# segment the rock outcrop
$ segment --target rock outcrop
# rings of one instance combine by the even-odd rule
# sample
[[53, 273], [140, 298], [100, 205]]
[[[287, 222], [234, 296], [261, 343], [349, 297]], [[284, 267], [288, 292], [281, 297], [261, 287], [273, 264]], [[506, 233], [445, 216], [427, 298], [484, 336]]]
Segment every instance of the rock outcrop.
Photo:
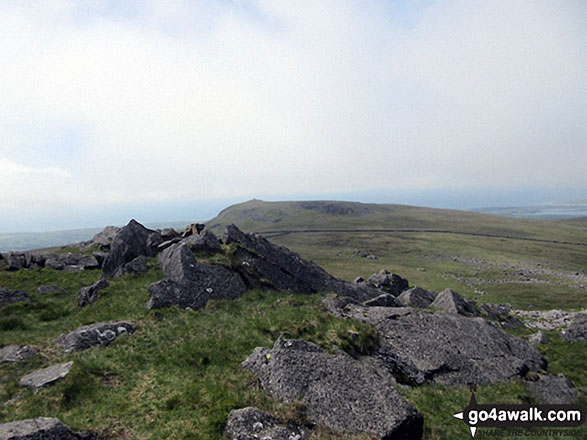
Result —
[[39, 417], [39, 418], [24, 420], [2, 424], [0, 424], [0, 439], [5, 440], [78, 440], [96, 438], [88, 433], [83, 434], [74, 432], [57, 418]]
[[85, 247], [90, 248], [88, 247], [98, 246], [102, 249], [109, 249], [111, 244], [121, 228], [114, 226], [106, 226], [102, 231], [98, 233], [90, 240], [81, 244]]
[[35, 350], [28, 346], [14, 345], [9, 345], [4, 347], [0, 348], [0, 362], [17, 362], [33, 358], [36, 354]]
[[480, 316], [476, 309], [474, 301], [466, 299], [451, 289], [445, 289], [437, 295], [434, 301], [430, 305], [430, 307], [434, 308], [450, 313], [473, 317]]
[[409, 281], [396, 274], [390, 273], [387, 269], [382, 269], [379, 273], [373, 274], [368, 278], [367, 282], [373, 286], [384, 291], [389, 293], [397, 297], [405, 290], [409, 289]]
[[545, 333], [541, 331], [537, 331], [539, 332], [533, 334], [528, 337], [528, 341], [532, 344], [534, 345], [541, 344], [546, 344], [550, 343]]
[[150, 259], [144, 255], [140, 255], [128, 263], [125, 264], [120, 271], [121, 275], [131, 274], [132, 275], [137, 275], [147, 273], [149, 269], [148, 264]]
[[526, 327], [523, 321], [516, 317], [511, 315], [512, 308], [510, 304], [502, 304], [482, 303], [478, 305], [477, 309], [480, 315], [481, 316], [494, 321], [502, 328], [507, 329], [511, 329], [519, 327]]
[[104, 277], [109, 278], [121, 276], [124, 272], [124, 266], [140, 256], [153, 257], [158, 251], [158, 246], [163, 240], [161, 236], [158, 232], [148, 229], [133, 219], [124, 227], [120, 229], [112, 241], [111, 248], [102, 265], [102, 273]]
[[67, 353], [84, 350], [97, 346], [105, 346], [111, 343], [121, 334], [132, 334], [134, 331], [134, 324], [127, 321], [118, 321], [114, 322], [96, 323], [83, 326], [69, 333], [61, 335], [57, 340], [63, 351]]
[[415, 287], [410, 289], [406, 290], [399, 295], [397, 299], [404, 305], [414, 307], [425, 308], [429, 306], [435, 300], [436, 296], [435, 292], [428, 291], [419, 287]]
[[384, 293], [372, 299], [363, 302], [363, 305], [369, 307], [378, 307], [376, 306], [385, 307], [403, 307], [404, 305], [396, 299], [396, 297], [388, 293]]
[[13, 290], [7, 289], [0, 287], [0, 307], [13, 303], [18, 302], [28, 302], [33, 301], [31, 297], [27, 292], [19, 290]]
[[305, 440], [309, 439], [311, 430], [294, 422], [282, 423], [270, 414], [253, 407], [247, 407], [240, 409], [231, 411], [228, 416], [225, 432], [229, 440], [245, 440], [260, 439], [283, 440]]
[[82, 271], [83, 270], [99, 269], [100, 265], [95, 257], [81, 254], [71, 253], [66, 253], [62, 254], [51, 254], [46, 257], [45, 263], [45, 267], [47, 267], [68, 272]]
[[280, 337], [271, 349], [259, 347], [242, 363], [243, 367], [251, 371], [258, 376], [262, 387], [275, 398], [288, 402], [298, 399], [306, 405], [306, 416], [308, 420], [340, 433], [363, 433], [374, 434], [384, 439], [420, 439], [422, 435], [422, 415], [392, 386], [393, 380], [385, 370], [367, 360], [358, 361], [345, 353], [327, 354], [314, 344], [301, 340], [289, 340]]
[[98, 292], [103, 289], [109, 286], [109, 284], [105, 279], [100, 279], [95, 283], [89, 286], [81, 288], [78, 292], [78, 306], [83, 307], [94, 303], [98, 298]]
[[222, 248], [220, 242], [216, 236], [209, 230], [206, 229], [201, 232], [197, 234], [193, 234], [182, 240], [184, 242], [188, 245], [193, 252], [203, 252], [212, 253], [221, 252]]
[[533, 397], [540, 403], [545, 404], [570, 404], [574, 403], [577, 393], [569, 379], [565, 375], [561, 374], [555, 376], [548, 374], [536, 374], [527, 378], [527, 387], [530, 394]]
[[578, 314], [569, 326], [563, 333], [563, 338], [568, 342], [574, 342], [587, 343], [587, 313]]
[[69, 373], [73, 365], [72, 361], [55, 365], [39, 370], [37, 370], [22, 377], [19, 383], [20, 385], [32, 388], [36, 390], [53, 384], [65, 378]]

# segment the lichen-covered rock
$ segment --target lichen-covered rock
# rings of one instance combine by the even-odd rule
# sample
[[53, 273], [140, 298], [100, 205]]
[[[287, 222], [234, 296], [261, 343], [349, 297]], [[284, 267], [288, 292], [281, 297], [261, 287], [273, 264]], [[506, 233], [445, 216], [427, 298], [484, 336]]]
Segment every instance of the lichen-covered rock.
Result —
[[225, 432], [229, 440], [245, 440], [260, 439], [283, 440], [305, 440], [309, 439], [311, 430], [294, 422], [281, 423], [275, 417], [270, 414], [253, 407], [248, 407], [231, 411], [228, 416]]
[[415, 287], [410, 289], [406, 290], [399, 295], [397, 299], [403, 304], [408, 306], [415, 307], [424, 308], [429, 306], [433, 302], [437, 295], [434, 292], [428, 291], [419, 287]]
[[587, 343], [587, 313], [582, 313], [577, 315], [567, 329], [563, 333], [563, 338], [568, 342], [574, 342]]
[[548, 374], [535, 374], [529, 376], [526, 381], [528, 390], [531, 396], [535, 398], [539, 403], [546, 404], [572, 404], [577, 396], [577, 393], [569, 379], [565, 375], [561, 374], [555, 376]]
[[121, 334], [131, 334], [135, 331], [133, 323], [126, 321], [117, 321], [113, 322], [97, 323], [82, 326], [69, 333], [61, 335], [57, 340], [63, 351], [68, 353], [88, 349], [97, 346], [104, 346], [109, 344], [115, 340]]
[[274, 397], [282, 401], [291, 402], [298, 399], [306, 405], [306, 415], [309, 421], [319, 424], [340, 433], [363, 433], [374, 434], [384, 439], [420, 439], [422, 435], [422, 417], [414, 407], [392, 386], [393, 379], [386, 371], [367, 359], [359, 361], [344, 353], [328, 354], [315, 345], [301, 340], [288, 340], [280, 337], [271, 349], [259, 347], [242, 363], [243, 367], [251, 371], [258, 376], [262, 387]]
[[476, 309], [474, 301], [466, 299], [451, 289], [445, 289], [437, 295], [434, 301], [429, 306], [449, 313], [453, 313], [465, 316], [475, 317], [480, 315], [479, 314]]
[[29, 388], [38, 389], [43, 388], [47, 386], [52, 385], [66, 377], [69, 373], [73, 365], [72, 361], [64, 363], [51, 366], [43, 369], [37, 370], [22, 377], [19, 383], [22, 386], [31, 387]]
[[391, 274], [387, 269], [382, 269], [379, 273], [373, 274], [368, 278], [367, 282], [375, 287], [393, 295], [396, 297], [409, 288], [409, 281], [396, 274]]
[[80, 440], [82, 437], [65, 425], [57, 418], [39, 417], [40, 418], [17, 421], [3, 424], [0, 424], [0, 439], [5, 440]]
[[0, 287], [0, 307], [13, 303], [18, 302], [28, 302], [33, 301], [31, 297], [27, 292], [19, 290], [13, 290], [7, 289]]
[[29, 359], [37, 355], [36, 354], [35, 350], [28, 346], [14, 345], [9, 345], [4, 347], [0, 348], [0, 362], [17, 362]]
[[109, 284], [105, 279], [100, 279], [95, 283], [89, 286], [81, 288], [78, 292], [78, 306], [81, 307], [92, 304], [98, 299], [98, 292], [103, 289], [109, 286]]
[[159, 257], [159, 263], [167, 278], [154, 284], [149, 287], [150, 298], [146, 306], [152, 309], [176, 305], [183, 308], [189, 308], [193, 310], [203, 307], [211, 299], [233, 299], [242, 295], [248, 289], [238, 273], [224, 266], [215, 264], [202, 264], [197, 262], [192, 252], [185, 243], [179, 243], [163, 251]]

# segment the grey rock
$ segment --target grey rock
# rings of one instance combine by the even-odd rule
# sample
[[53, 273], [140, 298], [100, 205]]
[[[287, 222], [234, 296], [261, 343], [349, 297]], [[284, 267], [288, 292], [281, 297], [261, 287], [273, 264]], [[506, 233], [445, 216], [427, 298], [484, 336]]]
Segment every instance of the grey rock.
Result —
[[82, 243], [83, 246], [88, 247], [97, 246], [106, 247], [106, 248], [110, 246], [116, 235], [120, 230], [121, 228], [114, 226], [106, 226], [102, 231], [97, 234], [89, 241]]
[[546, 344], [550, 343], [545, 333], [541, 331], [537, 331], [539, 332], [533, 334], [528, 337], [528, 341], [532, 344], [534, 345], [541, 344]]
[[449, 313], [453, 313], [461, 315], [474, 317], [479, 315], [476, 309], [474, 301], [466, 299], [451, 289], [446, 289], [437, 295], [434, 301], [429, 306]]
[[258, 376], [262, 387], [273, 397], [286, 402], [291, 402], [298, 399], [307, 407], [306, 415], [309, 421], [319, 424], [340, 433], [363, 433], [374, 434], [384, 439], [420, 439], [422, 435], [422, 417], [414, 407], [392, 386], [393, 379], [386, 371], [367, 359], [357, 361], [345, 353], [327, 354], [314, 344], [299, 340], [288, 340], [280, 337], [271, 349], [258, 346], [241, 365]]
[[43, 388], [47, 386], [52, 385], [66, 377], [69, 373], [73, 365], [72, 361], [64, 363], [51, 366], [43, 369], [37, 370], [22, 377], [19, 383], [22, 386], [31, 387], [29, 388], [38, 389]]
[[149, 258], [143, 255], [140, 255], [128, 263], [125, 264], [121, 270], [121, 274], [131, 274], [136, 275], [146, 273], [149, 271], [148, 265], [149, 261]]
[[117, 321], [115, 322], [96, 323], [83, 326], [69, 333], [61, 335], [57, 340], [63, 351], [67, 353], [84, 350], [97, 346], [105, 346], [111, 343], [121, 334], [130, 334], [134, 333], [134, 323], [126, 321]]
[[436, 382], [450, 385], [483, 384], [490, 384], [508, 380], [512, 376], [523, 376], [529, 371], [535, 371], [546, 368], [546, 361], [537, 349], [522, 339], [511, 335], [492, 325], [482, 318], [466, 318], [454, 313], [440, 312], [432, 312], [428, 310], [407, 308], [367, 308], [350, 304], [345, 311], [347, 316], [368, 322], [374, 327], [378, 335], [379, 345], [375, 354], [392, 374], [401, 382], [413, 385], [420, 385], [426, 382]]
[[13, 290], [7, 289], [0, 287], [0, 307], [13, 303], [18, 302], [29, 302], [33, 300], [28, 293], [24, 291], [18, 290]]
[[196, 235], [191, 235], [186, 238], [182, 241], [186, 243], [190, 247], [192, 251], [197, 252], [205, 252], [212, 253], [221, 252], [222, 248], [220, 243], [218, 239], [211, 231], [207, 230], [203, 230], [202, 232]]
[[434, 301], [436, 297], [436, 293], [418, 287], [414, 287], [403, 292], [399, 295], [397, 299], [403, 304], [408, 306], [415, 307], [424, 308], [429, 306]]
[[221, 265], [211, 264], [202, 264], [197, 262], [192, 252], [185, 243], [179, 243], [163, 251], [159, 257], [159, 263], [167, 278], [154, 284], [149, 287], [150, 298], [146, 306], [151, 309], [176, 305], [183, 308], [189, 307], [193, 310], [203, 307], [211, 299], [231, 299], [241, 296], [247, 289], [245, 284], [239, 274]]
[[40, 418], [17, 421], [3, 424], [0, 424], [0, 439], [5, 440], [80, 440], [82, 437], [78, 435], [56, 418], [38, 417]]
[[97, 252], [93, 252], [92, 255], [96, 260], [100, 268], [101, 268], [105, 259], [108, 254], [107, 252], [95, 251]]
[[32, 260], [32, 255], [29, 253], [24, 253], [10, 252], [7, 257], [8, 268], [6, 269], [13, 271], [28, 268], [31, 266]]
[[228, 416], [225, 432], [230, 440], [243, 440], [260, 439], [283, 440], [305, 440], [309, 439], [311, 430], [294, 422], [281, 423], [275, 417], [270, 414], [253, 407], [248, 407], [231, 411]]
[[28, 346], [13, 345], [9, 345], [4, 347], [0, 348], [0, 362], [17, 362], [29, 359], [37, 355], [36, 354], [35, 350]]
[[55, 285], [41, 285], [43, 286], [39, 286], [36, 290], [39, 294], [44, 295], [59, 293], [66, 293], [65, 289], [59, 286]]
[[322, 304], [325, 310], [334, 316], [342, 318], [346, 317], [345, 313], [345, 309], [347, 305], [352, 304], [357, 304], [356, 300], [352, 298], [348, 297], [342, 297], [338, 296], [336, 297], [327, 297], [322, 299]]
[[391, 273], [385, 269], [376, 274], [372, 274], [368, 279], [368, 282], [375, 287], [383, 290], [397, 297], [401, 293], [409, 288], [409, 281], [396, 274]]
[[529, 393], [533, 397], [540, 403], [545, 404], [571, 404], [576, 400], [577, 393], [569, 379], [565, 375], [561, 374], [555, 376], [548, 374], [536, 374], [528, 377], [526, 382]]
[[120, 276], [124, 273], [122, 270], [125, 265], [141, 255], [149, 257], [154, 256], [158, 251], [158, 246], [163, 240], [161, 236], [158, 232], [148, 229], [133, 219], [117, 233], [112, 242], [110, 251], [106, 257], [102, 266], [102, 272], [104, 277], [108, 278]]
[[188, 237], [192, 235], [197, 235], [201, 233], [205, 228], [205, 224], [196, 223], [195, 224], [191, 224], [187, 226], [183, 232], [182, 231], [181, 237], [184, 238]]
[[360, 284], [365, 282], [365, 279], [359, 276], [360, 277], [356, 277], [353, 281], [354, 284]]
[[100, 279], [95, 283], [89, 286], [81, 288], [78, 292], [78, 306], [83, 307], [94, 303], [98, 298], [98, 292], [103, 289], [109, 286], [109, 284], [105, 279]]
[[45, 266], [51, 268], [58, 270], [73, 271], [89, 270], [94, 269], [99, 269], [100, 266], [95, 257], [82, 254], [70, 253], [63, 254], [51, 254], [46, 257]]
[[159, 230], [159, 232], [163, 240], [169, 240], [180, 237], [180, 234], [172, 228], [165, 228], [161, 230]]
[[332, 292], [342, 296], [348, 296], [363, 301], [379, 296], [381, 291], [369, 285], [355, 284], [336, 278], [314, 263], [303, 259], [297, 254], [288, 249], [273, 244], [259, 235], [244, 233], [233, 224], [226, 227], [226, 235], [223, 241], [227, 244], [235, 244], [233, 255], [240, 263], [237, 269], [246, 281], [249, 287], [268, 287], [302, 293]]
[[563, 338], [568, 342], [572, 342], [587, 343], [587, 313], [582, 313], [577, 315], [573, 321], [563, 333]]
[[375, 306], [384, 307], [403, 307], [404, 305], [396, 299], [393, 295], [386, 293], [378, 296], [372, 299], [363, 302], [363, 305], [369, 307], [377, 307]]
[[163, 242], [158, 245], [158, 251], [162, 251], [179, 242], [182, 240], [181, 237], [174, 237], [174, 238], [167, 240]]
[[486, 303], [482, 303], [478, 305], [478, 311], [480, 316], [500, 321], [504, 320], [509, 317], [512, 310], [511, 304], [498, 304]]

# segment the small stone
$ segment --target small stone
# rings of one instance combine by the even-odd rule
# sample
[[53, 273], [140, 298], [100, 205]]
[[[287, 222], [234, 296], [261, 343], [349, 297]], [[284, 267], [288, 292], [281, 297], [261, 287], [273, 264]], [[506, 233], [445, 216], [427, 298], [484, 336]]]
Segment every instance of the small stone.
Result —
[[35, 356], [36, 354], [35, 350], [27, 346], [13, 345], [10, 345], [0, 348], [0, 362], [17, 362], [29, 359]]
[[40, 389], [47, 386], [52, 385], [66, 377], [69, 373], [73, 365], [72, 361], [55, 365], [30, 373], [21, 378], [20, 383], [19, 381], [20, 386], [26, 386], [35, 389]]

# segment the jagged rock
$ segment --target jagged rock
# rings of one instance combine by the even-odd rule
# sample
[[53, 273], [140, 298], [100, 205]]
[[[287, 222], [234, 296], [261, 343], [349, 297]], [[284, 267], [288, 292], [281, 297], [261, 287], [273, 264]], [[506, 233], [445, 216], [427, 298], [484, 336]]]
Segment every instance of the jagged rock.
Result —
[[356, 277], [353, 281], [354, 284], [360, 284], [365, 282], [365, 279], [359, 276], [360, 277]]
[[159, 230], [159, 232], [163, 240], [169, 240], [180, 237], [180, 234], [172, 228], [165, 228], [161, 230]]
[[68, 353], [88, 349], [97, 346], [105, 346], [111, 343], [121, 334], [125, 333], [130, 334], [134, 333], [134, 327], [133, 323], [125, 321], [97, 323], [83, 326], [69, 333], [61, 335], [57, 340], [64, 352]]
[[148, 266], [149, 258], [143, 255], [140, 255], [134, 259], [130, 262], [125, 264], [121, 270], [121, 275], [128, 274], [140, 274], [147, 273], [149, 270]]
[[363, 302], [363, 305], [369, 307], [403, 307], [403, 304], [398, 301], [393, 295], [386, 293], [378, 296], [372, 299]]
[[191, 224], [187, 226], [183, 232], [182, 231], [181, 237], [184, 238], [188, 237], [192, 235], [197, 235], [201, 233], [205, 228], [205, 224], [196, 223], [195, 224]]
[[99, 246], [102, 248], [108, 248], [121, 228], [114, 226], [106, 226], [102, 231], [97, 234], [89, 241], [82, 243], [82, 245], [86, 247]]
[[8, 267], [7, 269], [12, 271], [17, 270], [28, 268], [31, 266], [32, 260], [32, 255], [29, 253], [23, 253], [9, 252], [7, 259]]
[[275, 417], [270, 414], [253, 407], [248, 407], [231, 411], [228, 416], [225, 432], [230, 440], [249, 440], [260, 439], [283, 440], [305, 440], [309, 439], [311, 430], [294, 422], [280, 423]]
[[397, 298], [402, 304], [413, 307], [425, 308], [429, 306], [436, 299], [436, 294], [430, 291], [428, 291], [419, 287], [415, 287], [402, 292]]
[[98, 294], [99, 290], [103, 289], [109, 286], [109, 284], [105, 279], [100, 279], [95, 283], [89, 286], [81, 288], [78, 292], [78, 306], [81, 307], [94, 303], [98, 298]]
[[538, 332], [533, 334], [528, 337], [528, 341], [532, 344], [534, 345], [541, 344], [546, 344], [550, 343], [545, 333], [541, 331]]
[[446, 289], [437, 295], [434, 301], [429, 306], [449, 313], [453, 313], [465, 316], [479, 316], [474, 301], [466, 299], [451, 289]]
[[400, 382], [415, 385], [420, 385], [426, 382], [436, 382], [451, 385], [482, 384], [495, 383], [506, 380], [515, 375], [523, 376], [530, 370], [534, 371], [546, 368], [546, 361], [537, 349], [522, 339], [511, 335], [492, 325], [482, 318], [466, 318], [456, 314], [439, 311], [434, 313], [428, 310], [407, 308], [368, 308], [349, 304], [344, 310], [346, 316], [365, 321], [373, 325], [378, 335], [379, 345], [375, 355]]
[[96, 260], [100, 268], [101, 268], [105, 259], [108, 254], [109, 253], [105, 252], [95, 251], [97, 252], [93, 252], [92, 255]]
[[322, 299], [322, 303], [326, 311], [334, 316], [342, 318], [346, 316], [344, 312], [345, 307], [350, 304], [354, 304], [358, 303], [352, 298], [348, 297], [342, 297], [339, 296], [335, 297], [327, 297]]
[[29, 302], [33, 300], [28, 293], [24, 291], [18, 290], [13, 290], [7, 289], [0, 287], [0, 307], [16, 302], [20, 302], [27, 301]]
[[149, 257], [153, 256], [157, 253], [159, 244], [163, 241], [161, 236], [158, 232], [148, 229], [133, 219], [117, 233], [111, 245], [111, 249], [106, 257], [102, 266], [102, 270], [103, 276], [108, 278], [122, 276], [124, 265], [130, 262], [140, 255]]
[[176, 237], [171, 239], [170, 239], [163, 242], [158, 245], [158, 251], [162, 251], [179, 242], [182, 240], [181, 237]]
[[569, 326], [563, 333], [563, 338], [568, 342], [574, 342], [587, 343], [587, 313], [578, 314]]
[[41, 285], [43, 286], [39, 286], [36, 290], [39, 294], [44, 295], [52, 294], [57, 293], [66, 293], [65, 289], [59, 286], [55, 285]]
[[250, 287], [269, 287], [301, 293], [332, 292], [344, 296], [348, 296], [363, 301], [379, 296], [381, 291], [371, 286], [362, 284], [355, 284], [344, 281], [329, 274], [316, 264], [303, 259], [297, 254], [288, 249], [273, 244], [259, 235], [243, 233], [234, 224], [226, 227], [226, 235], [224, 242], [229, 245], [234, 243], [233, 256], [242, 263], [237, 268]]
[[76, 271], [98, 269], [100, 266], [95, 257], [81, 254], [71, 253], [66, 253], [64, 254], [52, 254], [48, 255], [45, 262], [45, 266], [58, 270], [71, 271]]
[[37, 370], [22, 377], [19, 383], [22, 386], [38, 389], [51, 385], [65, 378], [69, 373], [73, 365], [72, 361], [64, 363], [51, 366], [43, 369]]
[[527, 327], [549, 331], [558, 328], [569, 326], [577, 316], [582, 313], [586, 313], [587, 309], [576, 312], [572, 312], [556, 309], [543, 311], [535, 310], [513, 310], [512, 315], [523, 318]]
[[422, 435], [422, 417], [414, 407], [392, 386], [393, 380], [386, 371], [367, 359], [359, 361], [342, 352], [337, 354], [326, 354], [317, 345], [301, 340], [289, 340], [280, 337], [271, 349], [258, 346], [241, 365], [251, 371], [259, 377], [261, 386], [275, 398], [288, 402], [298, 399], [306, 405], [306, 416], [310, 421], [342, 433], [365, 433], [374, 434], [384, 439], [420, 439]]
[[0, 424], [0, 439], [5, 440], [81, 440], [82, 438], [89, 439], [90, 437], [77, 434], [64, 424], [57, 418], [40, 417], [38, 418], [12, 422], [3, 424]]
[[387, 269], [382, 269], [379, 273], [373, 274], [369, 277], [367, 281], [376, 288], [381, 289], [397, 297], [401, 293], [409, 288], [409, 281], [396, 274], [391, 274]]
[[203, 307], [211, 299], [233, 299], [243, 294], [247, 289], [241, 277], [235, 272], [221, 265], [211, 264], [202, 264], [197, 262], [192, 252], [185, 243], [179, 243], [163, 251], [159, 257], [160, 268], [165, 272], [167, 279], [158, 282], [149, 287], [150, 298], [146, 306], [151, 309], [175, 305], [185, 308], [197, 309]]
[[530, 375], [527, 379], [527, 387], [530, 394], [533, 397], [540, 403], [545, 404], [573, 404], [577, 394], [571, 382], [565, 375], [561, 374], [555, 376], [548, 374], [536, 374]]
[[221, 252], [222, 248], [220, 243], [218, 239], [210, 230], [205, 230], [200, 233], [196, 235], [191, 235], [183, 240], [194, 252], [205, 252], [212, 253]]
[[485, 303], [481, 303], [478, 307], [478, 311], [482, 317], [484, 317], [500, 321], [505, 320], [509, 316], [512, 309], [511, 304], [499, 304]]
[[9, 345], [4, 347], [0, 348], [0, 362], [17, 362], [29, 359], [37, 355], [36, 354], [35, 350], [28, 346], [13, 345]]

